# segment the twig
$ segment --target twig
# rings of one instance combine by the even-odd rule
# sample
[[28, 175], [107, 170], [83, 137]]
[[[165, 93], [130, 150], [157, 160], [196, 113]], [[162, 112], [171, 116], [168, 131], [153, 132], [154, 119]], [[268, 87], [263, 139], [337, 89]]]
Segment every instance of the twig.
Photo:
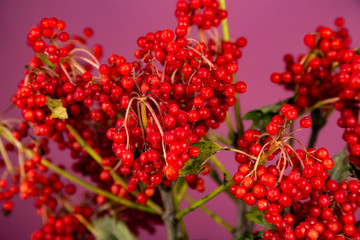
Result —
[[201, 199], [195, 202], [180, 212], [176, 214], [176, 218], [179, 219], [180, 219], [184, 216], [197, 208], [201, 206], [212, 199], [225, 190], [233, 184], [235, 183], [232, 180], [220, 186], [209, 194]]
[[[219, 216], [215, 213], [209, 209], [203, 206], [202, 206], [198, 208], [210, 217], [216, 222], [225, 228], [232, 233], [236, 232], [235, 231], [234, 227], [233, 227]], [[197, 201], [191, 197], [190, 196], [186, 194], [184, 197], [184, 199], [185, 199], [191, 203], [195, 203]]]
[[162, 216], [163, 220], [165, 224], [167, 235], [167, 239], [169, 239], [174, 240], [179, 239], [178, 232], [178, 220], [175, 216], [176, 209], [175, 208], [174, 194], [173, 193], [172, 188], [168, 189], [160, 189], [160, 192], [161, 196], [164, 206], [165, 210]]

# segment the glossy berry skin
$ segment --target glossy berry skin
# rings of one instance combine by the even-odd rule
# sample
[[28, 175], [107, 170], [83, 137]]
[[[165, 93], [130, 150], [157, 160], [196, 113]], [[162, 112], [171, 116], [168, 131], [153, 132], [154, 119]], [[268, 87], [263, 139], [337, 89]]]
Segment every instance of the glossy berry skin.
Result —
[[312, 121], [311, 117], [304, 117], [306, 118], [302, 118], [300, 121], [300, 126], [303, 128], [308, 128], [312, 126]]

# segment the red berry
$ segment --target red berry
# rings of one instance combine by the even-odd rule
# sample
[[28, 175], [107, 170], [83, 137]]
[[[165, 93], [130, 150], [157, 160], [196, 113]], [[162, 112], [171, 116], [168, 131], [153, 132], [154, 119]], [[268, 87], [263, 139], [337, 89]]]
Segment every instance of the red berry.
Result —
[[307, 128], [311, 127], [312, 123], [312, 120], [310, 116], [306, 117], [305, 117], [300, 120], [300, 124], [302, 128]]

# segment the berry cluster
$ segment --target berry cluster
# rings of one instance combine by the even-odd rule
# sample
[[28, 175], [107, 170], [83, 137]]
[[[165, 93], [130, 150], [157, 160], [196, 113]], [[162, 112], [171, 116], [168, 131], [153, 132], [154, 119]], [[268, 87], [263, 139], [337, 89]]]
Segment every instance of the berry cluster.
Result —
[[[236, 103], [235, 93], [242, 93], [246, 91], [246, 86], [244, 82], [238, 82], [234, 84], [232, 75], [238, 71], [237, 60], [242, 56], [239, 48], [246, 45], [233, 43], [228, 41], [221, 44], [221, 50], [217, 51], [214, 47], [210, 47], [211, 43], [219, 42], [219, 39], [209, 41], [209, 45], [206, 44], [206, 36], [201, 42], [185, 37], [189, 28], [198, 14], [193, 11], [199, 8], [216, 12], [223, 17], [217, 1], [205, 1], [198, 6], [194, 0], [189, 4], [184, 1], [179, 1], [177, 14], [179, 21], [175, 33], [169, 29], [147, 34], [137, 39], [137, 43], [140, 48], [133, 54], [140, 60], [136, 62], [126, 62], [124, 58], [113, 54], [109, 59], [109, 65], [103, 65], [99, 68], [109, 69], [101, 73], [101, 79], [105, 78], [109, 80], [118, 79], [122, 91], [121, 102], [126, 110], [123, 118], [118, 119], [115, 127], [108, 130], [107, 135], [110, 140], [114, 141], [113, 148], [115, 155], [121, 160], [120, 171], [127, 174], [131, 173], [145, 184], [153, 186], [162, 183], [164, 173], [169, 181], [177, 179], [179, 172], [190, 158], [196, 158], [199, 152], [198, 148], [189, 146], [199, 141], [207, 132], [209, 128], [216, 128], [225, 120], [228, 109]], [[137, 148], [143, 152], [139, 155], [134, 154]], [[162, 71], [157, 66], [163, 66]]]
[[341, 116], [337, 121], [338, 126], [345, 129], [343, 139], [348, 143], [351, 162], [358, 166], [360, 153], [359, 135], [360, 126], [358, 123], [359, 109], [358, 105], [360, 89], [360, 57], [357, 55], [359, 50], [350, 48], [350, 44], [351, 38], [347, 29], [343, 27], [345, 21], [341, 18], [337, 18], [335, 23], [338, 28], [336, 31], [326, 27], [319, 27], [315, 34], [307, 34], [304, 39], [305, 45], [310, 48], [309, 53], [300, 58], [298, 62], [294, 62], [293, 58], [289, 55], [285, 57], [287, 71], [281, 73], [272, 73], [271, 78], [272, 82], [283, 84], [288, 89], [296, 89], [295, 106], [299, 109], [304, 109], [313, 105], [320, 101], [324, 101], [324, 105], [332, 103], [335, 109], [341, 112]]
[[[185, 177], [187, 183], [190, 188], [195, 189], [199, 192], [203, 192], [205, 190], [204, 183], [204, 179], [197, 175], [193, 174], [190, 174]], [[206, 175], [210, 173], [210, 169], [209, 167], [205, 165], [205, 169], [201, 172], [202, 175]]]
[[[295, 150], [287, 143], [291, 139], [295, 139], [291, 133], [286, 133], [286, 129], [292, 121], [296, 119], [298, 114], [296, 108], [286, 104], [281, 107], [279, 115], [275, 115], [266, 128], [266, 133], [262, 134], [256, 130], [246, 130], [243, 136], [238, 139], [237, 143], [242, 150], [236, 156], [236, 161], [240, 163], [238, 170], [233, 177], [234, 184], [229, 191], [248, 205], [256, 205], [257, 209], [265, 213], [264, 217], [267, 222], [276, 226], [276, 230], [267, 229], [264, 233], [264, 240], [283, 239], [289, 240], [306, 238], [311, 239], [342, 239], [337, 237], [341, 236], [352, 237], [357, 236], [354, 213], [359, 206], [360, 194], [360, 184], [359, 180], [344, 181], [338, 184], [335, 180], [328, 179], [328, 170], [333, 168], [334, 162], [325, 148], [313, 149], [301, 149]], [[300, 120], [301, 128], [307, 128], [311, 126], [311, 117], [305, 117]], [[276, 165], [271, 162], [277, 158]], [[284, 210], [290, 208], [290, 212]]]
[[[74, 162], [71, 169], [91, 178], [97, 186], [119, 197], [145, 205], [149, 198], [162, 205], [156, 186], [160, 184], [169, 188], [187, 161], [199, 155], [199, 148], [190, 146], [204, 137], [210, 128], [218, 128], [225, 120], [228, 109], [236, 103], [236, 94], [246, 92], [245, 82], [234, 82], [233, 76], [238, 70], [238, 60], [242, 54], [241, 50], [246, 44], [246, 38], [240, 38], [234, 42], [221, 40], [216, 28], [227, 15], [227, 11], [219, 9], [219, 4], [217, 0], [181, 1], [177, 3], [176, 15], [179, 20], [175, 31], [168, 29], [147, 34], [137, 39], [139, 49], [134, 52], [135, 61], [129, 61], [115, 53], [111, 55], [106, 64], [100, 64], [99, 60], [102, 54], [101, 45], [95, 45], [91, 50], [88, 46], [88, 40], [94, 33], [89, 27], [85, 29], [82, 36], [71, 35], [65, 31], [65, 22], [55, 18], [43, 18], [38, 26], [31, 28], [27, 39], [35, 54], [27, 66], [25, 79], [20, 82], [12, 101], [21, 111], [25, 121], [16, 127], [8, 125], [14, 138], [36, 153], [34, 157], [25, 161], [24, 167], [11, 174], [16, 177], [15, 186], [1, 194], [7, 201], [18, 191], [23, 199], [35, 196], [38, 213], [44, 213], [43, 206], [54, 212], [59, 212], [59, 202], [76, 192], [74, 185], [66, 185], [56, 174], [46, 176], [47, 168], [42, 164], [42, 160], [49, 152], [48, 139], [55, 141], [60, 150], [70, 149]], [[153, 231], [150, 222], [160, 222], [158, 218], [135, 210], [128, 209], [122, 211], [121, 217], [128, 218], [131, 231], [136, 232], [139, 225]], [[47, 227], [36, 233], [34, 239], [51, 239], [60, 234], [53, 229], [54, 222], [63, 221], [62, 215], [56, 216], [58, 220], [50, 219]], [[201, 177], [191, 174], [185, 178], [189, 186], [200, 192], [204, 192], [204, 181]], [[200, 41], [187, 37], [189, 30], [192, 25], [199, 25]], [[84, 145], [91, 147], [102, 159], [96, 162], [90, 154], [83, 149]], [[104, 204], [107, 200], [103, 195], [94, 195], [90, 204]], [[11, 202], [5, 201], [4, 210], [12, 210]], [[125, 184], [114, 180], [114, 174], [125, 180]], [[5, 180], [0, 187], [5, 189], [7, 184]], [[134, 211], [139, 218], [133, 218]], [[209, 173], [208, 168], [203, 174]], [[36, 137], [31, 136], [34, 132]]]
[[334, 69], [343, 64], [348, 64], [352, 62], [354, 57], [354, 51], [349, 49], [350, 39], [347, 29], [343, 27], [344, 23], [343, 19], [337, 19], [336, 23], [339, 29], [333, 30], [327, 27], [319, 27], [315, 33], [306, 35], [304, 39], [304, 43], [311, 50], [305, 55], [299, 57], [298, 61], [294, 60], [293, 56], [289, 55], [285, 55], [286, 71], [282, 73], [274, 73], [270, 76], [272, 82], [285, 85], [287, 89], [296, 89], [295, 106], [300, 109], [304, 109], [314, 104], [320, 100], [326, 99], [342, 95], [348, 95], [349, 88], [354, 87], [350, 85], [350, 78], [345, 79], [342, 75], [335, 74]]
[[[81, 223], [78, 218], [73, 215], [63, 214], [63, 216], [55, 217], [49, 217], [46, 222], [41, 229], [34, 232], [31, 237], [31, 240], [59, 239], [68, 240], [84, 239], [89, 240], [93, 240], [94, 238]], [[92, 209], [91, 211], [82, 211], [89, 215], [83, 218], [91, 217], [92, 213]]]
[[[185, 17], [189, 19], [190, 25], [195, 25], [202, 29], [207, 30], [213, 27], [218, 27], [223, 19], [227, 18], [227, 11], [219, 8], [219, 2], [212, 0], [191, 0], [189, 1], [181, 0], [177, 2], [176, 10], [175, 14], [178, 19]], [[182, 29], [182, 24], [178, 24], [178, 28], [176, 29], [176, 33], [181, 32], [187, 32], [187, 29]]]
[[[24, 176], [20, 176], [20, 171], [11, 173], [15, 178], [15, 187], [11, 187], [12, 192], [19, 188], [21, 197], [25, 199], [31, 196], [37, 199], [36, 207], [41, 210], [44, 205], [54, 212], [59, 203], [58, 194], [71, 195], [75, 192], [74, 185], [65, 185], [59, 178], [54, 184], [49, 178], [43, 177], [46, 169], [41, 163], [41, 157], [49, 153], [48, 138], [57, 142], [60, 150], [67, 148], [71, 150], [71, 157], [76, 160], [72, 165], [73, 170], [91, 178], [100, 187], [114, 194], [130, 200], [135, 200], [125, 189], [108, 177], [102, 168], [109, 167], [114, 167], [118, 162], [112, 151], [111, 143], [106, 136], [106, 132], [116, 121], [116, 114], [122, 108], [118, 98], [122, 93], [120, 88], [111, 84], [99, 84], [97, 76], [91, 76], [97, 71], [103, 73], [105, 67], [99, 65], [98, 59], [101, 55], [101, 48], [98, 44], [91, 50], [86, 47], [87, 39], [94, 33], [88, 28], [84, 30], [84, 37], [70, 36], [65, 30], [65, 23], [55, 18], [44, 18], [38, 26], [31, 29], [28, 36], [28, 42], [36, 54], [27, 65], [25, 80], [21, 81], [18, 89], [12, 100], [15, 105], [22, 110], [22, 115], [25, 121], [14, 127], [9, 125], [14, 138], [22, 142], [37, 154], [34, 158], [25, 160], [23, 171]], [[99, 166], [84, 150], [73, 134], [68, 129], [68, 125], [76, 130], [86, 143], [104, 158]], [[143, 218], [132, 226], [132, 230], [136, 233], [137, 227], [141, 225], [153, 232], [153, 228], [146, 222], [154, 220], [148, 215], [141, 216]], [[12, 209], [12, 205], [9, 201], [13, 194], [9, 189], [2, 193], [5, 197], [4, 208], [8, 211]], [[99, 194], [92, 203], [104, 204], [107, 200]], [[140, 193], [137, 197], [138, 202], [145, 203], [144, 193]], [[127, 210], [122, 212], [124, 217], [134, 215], [133, 210]], [[154, 195], [154, 189], [149, 189], [146, 196], [150, 197]], [[32, 127], [37, 139], [31, 136], [30, 127]], [[130, 183], [134, 181], [138, 183], [138, 179], [129, 179]], [[160, 222], [157, 217], [155, 222]]]

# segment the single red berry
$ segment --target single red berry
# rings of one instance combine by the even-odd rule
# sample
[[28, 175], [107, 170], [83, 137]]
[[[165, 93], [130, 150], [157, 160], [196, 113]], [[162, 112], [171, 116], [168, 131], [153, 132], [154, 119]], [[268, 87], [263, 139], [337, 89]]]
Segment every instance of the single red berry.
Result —
[[285, 117], [290, 120], [295, 120], [297, 118], [298, 114], [297, 110], [296, 109], [292, 107], [293, 108], [288, 109], [285, 113]]
[[309, 116], [302, 118], [300, 121], [300, 126], [303, 128], [307, 128], [311, 127], [312, 123], [312, 120], [310, 116]]
[[280, 129], [276, 123], [272, 122], [271, 122], [267, 124], [266, 128], [266, 132], [270, 135], [276, 135], [279, 131]]
[[190, 147], [189, 150], [189, 154], [191, 158], [196, 158], [199, 154], [199, 149], [196, 147]]

